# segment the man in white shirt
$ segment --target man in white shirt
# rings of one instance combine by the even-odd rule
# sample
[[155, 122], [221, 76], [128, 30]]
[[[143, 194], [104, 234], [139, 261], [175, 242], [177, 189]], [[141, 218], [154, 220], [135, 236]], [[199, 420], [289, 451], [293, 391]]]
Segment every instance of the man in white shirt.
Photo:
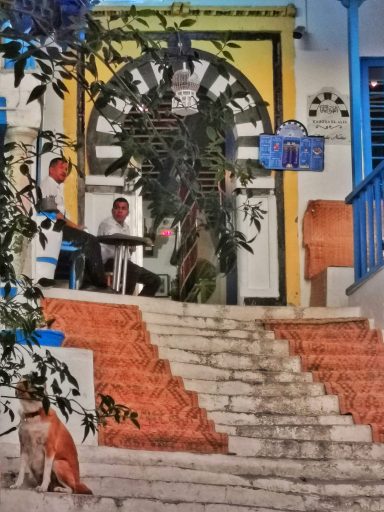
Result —
[[66, 216], [63, 193], [65, 180], [68, 174], [68, 162], [62, 158], [54, 158], [49, 165], [49, 176], [44, 179], [40, 184], [40, 188], [42, 196], [42, 210], [55, 210], [57, 213], [57, 224], [63, 224], [62, 228], [63, 238], [64, 241], [69, 241], [80, 247], [85, 257], [85, 272], [84, 285], [85, 287], [90, 284], [100, 288], [106, 288], [106, 280], [102, 258], [100, 244], [96, 237], [84, 231], [84, 226], [80, 226], [69, 220]]
[[[119, 197], [113, 202], [112, 211], [112, 216], [107, 218], [100, 223], [98, 230], [98, 236], [104, 235], [121, 234], [130, 235], [127, 219], [129, 212], [129, 203], [125, 198]], [[127, 281], [125, 293], [132, 294], [137, 283], [145, 285], [140, 293], [143, 296], [154, 296], [158, 289], [161, 283], [159, 276], [151, 272], [146, 269], [135, 264], [129, 260], [127, 270]], [[106, 244], [102, 244], [102, 256], [106, 270], [112, 269], [114, 253], [114, 247]]]

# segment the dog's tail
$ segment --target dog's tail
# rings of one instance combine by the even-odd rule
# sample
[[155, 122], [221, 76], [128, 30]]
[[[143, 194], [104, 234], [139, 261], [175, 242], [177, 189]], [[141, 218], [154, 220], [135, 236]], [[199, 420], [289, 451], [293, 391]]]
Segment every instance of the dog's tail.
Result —
[[80, 482], [79, 481], [76, 485], [75, 492], [77, 494], [84, 494], [93, 495], [93, 493], [84, 483]]

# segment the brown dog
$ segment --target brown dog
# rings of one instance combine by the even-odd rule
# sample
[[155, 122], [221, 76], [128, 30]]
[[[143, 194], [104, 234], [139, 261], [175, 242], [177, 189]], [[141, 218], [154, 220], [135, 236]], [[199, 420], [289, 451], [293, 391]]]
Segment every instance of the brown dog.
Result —
[[45, 412], [40, 401], [33, 397], [33, 393], [27, 380], [22, 380], [17, 384], [16, 395], [20, 400], [23, 408], [19, 430], [21, 457], [20, 469], [18, 477], [15, 483], [11, 488], [18, 488], [22, 486], [28, 468], [39, 485], [35, 489], [40, 492], [50, 491], [70, 493], [92, 494], [91, 490], [84, 484], [80, 480], [78, 457], [76, 447], [70, 433], [60, 420], [55, 412], [50, 408], [47, 415]]

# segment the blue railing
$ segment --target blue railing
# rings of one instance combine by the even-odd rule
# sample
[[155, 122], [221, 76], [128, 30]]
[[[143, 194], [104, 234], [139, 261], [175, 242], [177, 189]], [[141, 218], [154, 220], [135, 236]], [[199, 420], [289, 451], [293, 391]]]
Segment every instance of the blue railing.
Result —
[[352, 193], [347, 196], [346, 201], [348, 204], [352, 204], [353, 210], [354, 240], [354, 253], [355, 285], [369, 276], [384, 266], [383, 250], [384, 202], [384, 160], [365, 179], [356, 186]]

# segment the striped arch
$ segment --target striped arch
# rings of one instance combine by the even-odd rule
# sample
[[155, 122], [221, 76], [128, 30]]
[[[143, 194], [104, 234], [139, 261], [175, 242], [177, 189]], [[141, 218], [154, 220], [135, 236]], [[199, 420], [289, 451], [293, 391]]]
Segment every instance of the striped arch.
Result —
[[321, 104], [326, 101], [330, 101], [337, 105], [339, 109], [341, 117], [349, 117], [348, 109], [343, 100], [337, 94], [330, 92], [324, 92], [318, 94], [313, 100], [309, 108], [309, 117], [316, 117], [318, 114], [318, 110]]
[[[198, 95], [205, 94], [212, 99], [216, 99], [229, 85], [233, 92], [239, 89], [248, 91], [247, 97], [236, 101], [243, 110], [230, 105], [234, 113], [233, 139], [234, 143], [233, 158], [240, 164], [244, 163], [249, 159], [258, 159], [259, 133], [272, 133], [271, 122], [265, 105], [261, 96], [252, 84], [242, 73], [229, 63], [226, 64], [228, 77], [221, 76], [214, 64], [216, 57], [207, 52], [199, 51], [200, 61], [195, 64], [195, 72], [200, 80]], [[87, 131], [87, 151], [89, 168], [92, 175], [103, 175], [108, 166], [115, 160], [121, 156], [121, 147], [114, 145], [114, 134], [110, 124], [122, 122], [124, 118], [131, 110], [131, 105], [117, 99], [115, 105], [110, 104], [103, 109], [103, 116], [94, 108], [91, 113]], [[118, 74], [122, 74], [127, 71], [131, 73], [134, 80], [138, 80], [140, 93], [144, 94], [148, 93], [158, 85], [162, 76], [155, 64], [148, 57], [144, 56], [123, 67]], [[269, 171], [261, 172], [269, 174]]]

